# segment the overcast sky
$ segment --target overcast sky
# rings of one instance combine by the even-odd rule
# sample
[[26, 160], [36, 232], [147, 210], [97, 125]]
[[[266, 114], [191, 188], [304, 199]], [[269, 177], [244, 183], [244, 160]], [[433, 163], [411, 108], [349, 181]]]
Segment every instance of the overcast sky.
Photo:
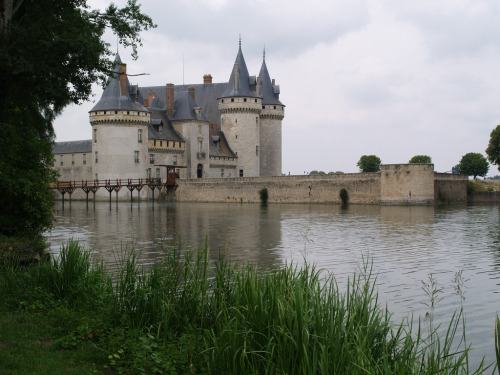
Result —
[[[356, 163], [362, 155], [376, 154], [386, 164], [407, 162], [415, 154], [431, 155], [436, 171], [450, 171], [467, 152], [485, 153], [491, 132], [500, 122], [500, 3], [496, 0], [304, 0], [174, 0], [164, 1], [142, 0], [142, 10], [153, 18], [158, 27], [143, 33], [143, 44], [137, 61], [133, 61], [129, 51], [119, 47], [120, 54], [130, 74], [150, 73], [146, 76], [130, 77], [131, 82], [140, 86], [191, 83], [202, 83], [203, 74], [211, 73], [215, 82], [227, 82], [238, 50], [238, 38], [241, 33], [243, 52], [250, 75], [258, 75], [262, 61], [262, 52], [265, 44], [267, 68], [281, 90], [280, 99], [286, 106], [283, 124], [283, 173], [300, 174], [313, 170], [357, 172]], [[69, 106], [55, 122], [57, 141], [88, 139], [92, 136], [87, 114], [95, 103], [89, 102], [79, 106]], [[103, 9], [108, 1], [89, 1], [95, 7]], [[93, 102], [100, 98], [103, 89], [96, 87]], [[490, 166], [489, 176], [500, 174], [496, 166]], [[126, 1], [114, 1], [120, 6]]]

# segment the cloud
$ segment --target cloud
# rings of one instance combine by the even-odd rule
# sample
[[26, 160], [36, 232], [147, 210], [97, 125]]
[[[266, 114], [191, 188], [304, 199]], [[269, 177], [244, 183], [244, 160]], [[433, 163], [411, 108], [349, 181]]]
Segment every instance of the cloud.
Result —
[[[215, 82], [227, 82], [238, 47], [238, 37], [241, 32], [243, 50], [251, 75], [259, 72], [264, 44], [266, 48], [266, 61], [271, 75], [281, 87], [281, 99], [286, 106], [286, 116], [283, 122], [283, 172], [301, 173], [312, 170], [356, 172], [358, 158], [364, 154], [377, 154], [386, 163], [405, 163], [415, 154], [427, 154], [432, 156], [437, 171], [448, 171], [467, 152], [484, 152], [492, 129], [500, 122], [500, 81], [498, 71], [500, 64], [500, 47], [498, 43], [500, 4], [493, 0], [464, 1], [456, 0], [406, 2], [398, 0], [342, 1], [311, 0], [307, 2], [283, 1], [174, 0], [167, 2], [144, 0], [141, 8], [153, 17], [159, 28], [143, 33], [144, 47], [140, 49], [138, 61], [130, 61], [127, 51], [120, 52], [130, 70], [151, 74], [134, 78], [133, 82], [144, 86], [201, 82], [203, 74], [211, 73]], [[58, 140], [76, 139], [76, 135], [91, 134], [88, 119], [89, 106], [71, 107], [55, 122]], [[492, 167], [489, 174], [496, 174], [496, 168]]]

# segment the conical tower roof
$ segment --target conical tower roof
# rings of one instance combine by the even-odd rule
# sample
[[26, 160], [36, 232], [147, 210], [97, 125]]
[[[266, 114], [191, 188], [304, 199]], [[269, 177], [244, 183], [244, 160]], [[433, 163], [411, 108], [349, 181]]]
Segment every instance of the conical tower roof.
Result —
[[261, 82], [261, 87], [262, 105], [284, 105], [280, 101], [278, 97], [275, 92], [276, 89], [279, 93], [278, 86], [273, 86], [266, 64], [265, 59], [265, 54], [264, 56], [262, 66], [259, 75]]
[[259, 97], [255, 91], [250, 87], [250, 83], [248, 70], [246, 64], [242, 51], [241, 46], [241, 41], [240, 41], [238, 53], [233, 68], [229, 81], [225, 90], [220, 97], [222, 98], [227, 97]]
[[121, 60], [118, 52], [114, 61], [119, 64], [114, 68], [109, 77], [107, 85], [99, 101], [91, 110], [91, 112], [95, 111], [110, 110], [132, 110], [145, 112], [149, 112], [145, 107], [131, 99], [128, 93], [129, 93], [130, 84], [127, 77], [126, 83], [127, 91], [124, 96], [121, 94], [120, 77], [120, 70]]

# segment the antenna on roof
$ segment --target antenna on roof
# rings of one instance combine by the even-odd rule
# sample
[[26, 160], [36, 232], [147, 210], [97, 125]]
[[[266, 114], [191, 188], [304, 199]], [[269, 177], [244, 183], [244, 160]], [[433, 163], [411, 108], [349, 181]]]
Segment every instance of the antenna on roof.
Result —
[[241, 33], [239, 33], [239, 46], [241, 49]]
[[118, 56], [119, 53], [119, 49], [118, 51], [119, 43], [119, 38], [118, 34], [116, 34], [117, 39], [116, 52]]
[[263, 50], [263, 60], [265, 61], [266, 52], [265, 48], [265, 44]]

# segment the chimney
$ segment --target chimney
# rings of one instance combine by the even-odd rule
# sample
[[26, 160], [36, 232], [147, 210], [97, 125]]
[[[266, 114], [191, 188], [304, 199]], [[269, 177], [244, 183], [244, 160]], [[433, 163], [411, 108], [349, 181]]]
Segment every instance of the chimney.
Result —
[[239, 86], [239, 74], [238, 63], [235, 63], [234, 66], [234, 90], [238, 90]]
[[170, 119], [171, 118], [174, 112], [174, 84], [170, 83], [166, 85], [166, 105], [167, 115]]
[[120, 71], [120, 85], [121, 95], [127, 95], [127, 79], [126, 68], [126, 64], [122, 64], [121, 63], [119, 73]]
[[145, 101], [146, 107], [150, 106], [151, 103], [155, 96], [155, 94], [153, 93], [149, 93], [148, 95], [148, 99], [145, 99]]
[[206, 84], [211, 84], [212, 82], [212, 78], [211, 74], [205, 74], [203, 77], [203, 83]]
[[272, 79], [272, 86], [275, 86], [275, 79]]
[[194, 101], [195, 99], [195, 88], [194, 86], [190, 86], [189, 88], [188, 86], [188, 91], [190, 96], [191, 96]]
[[261, 80], [259, 75], [257, 78], [256, 88], [256, 92], [259, 97], [261, 94]]

